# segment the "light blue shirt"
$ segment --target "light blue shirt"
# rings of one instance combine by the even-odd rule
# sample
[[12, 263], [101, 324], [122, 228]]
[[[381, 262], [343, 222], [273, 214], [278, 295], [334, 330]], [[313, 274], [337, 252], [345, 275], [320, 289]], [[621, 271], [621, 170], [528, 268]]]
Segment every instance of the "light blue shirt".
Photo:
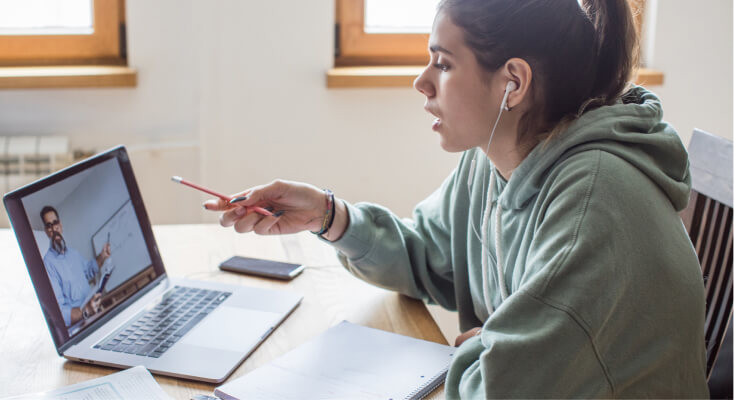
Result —
[[68, 246], [66, 251], [63, 255], [51, 247], [49, 249], [44, 257], [44, 263], [57, 301], [66, 325], [71, 326], [71, 308], [82, 308], [84, 299], [90, 294], [91, 287], [89, 281], [96, 275], [98, 268], [96, 261], [92, 260], [86, 260], [78, 251]]

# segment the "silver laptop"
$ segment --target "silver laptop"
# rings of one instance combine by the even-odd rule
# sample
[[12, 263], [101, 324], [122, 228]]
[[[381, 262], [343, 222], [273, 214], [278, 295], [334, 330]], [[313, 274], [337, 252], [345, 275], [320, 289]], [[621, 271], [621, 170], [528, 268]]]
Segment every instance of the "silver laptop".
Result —
[[126, 150], [121, 145], [5, 195], [4, 202], [48, 326], [59, 354], [71, 360], [116, 367], [143, 365], [154, 373], [215, 383], [223, 381], [299, 304], [302, 298], [294, 293], [209, 282], [174, 279], [168, 276], [162, 262]]

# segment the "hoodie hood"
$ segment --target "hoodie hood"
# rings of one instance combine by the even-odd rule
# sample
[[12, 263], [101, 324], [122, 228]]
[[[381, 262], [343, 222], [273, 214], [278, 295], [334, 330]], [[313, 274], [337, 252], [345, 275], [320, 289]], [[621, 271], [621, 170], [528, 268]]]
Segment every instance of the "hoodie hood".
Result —
[[500, 203], [504, 208], [521, 209], [539, 192], [547, 176], [558, 163], [579, 152], [596, 149], [616, 155], [640, 170], [666, 194], [677, 211], [681, 211], [687, 205], [691, 182], [687, 152], [675, 130], [667, 123], [662, 121], [663, 113], [659, 98], [642, 87], [636, 86], [623, 95], [615, 105], [603, 106], [587, 112], [570, 124], [568, 128], [550, 141], [538, 144], [515, 170], [499, 198]]

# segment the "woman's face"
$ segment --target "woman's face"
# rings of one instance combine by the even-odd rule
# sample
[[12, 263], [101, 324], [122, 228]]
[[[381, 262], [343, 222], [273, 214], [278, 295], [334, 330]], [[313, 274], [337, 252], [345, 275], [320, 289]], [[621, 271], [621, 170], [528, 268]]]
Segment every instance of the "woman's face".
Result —
[[414, 88], [426, 96], [424, 109], [436, 117], [432, 127], [440, 136], [440, 142], [443, 149], [450, 152], [459, 152], [479, 146], [484, 149], [487, 145], [491, 131], [497, 117], [503, 94], [502, 82], [493, 82], [499, 77], [494, 77], [480, 66], [473, 53], [465, 43], [462, 30], [454, 24], [445, 12], [439, 11], [435, 19], [429, 42], [429, 48], [431, 59], [428, 65], [414, 82]]

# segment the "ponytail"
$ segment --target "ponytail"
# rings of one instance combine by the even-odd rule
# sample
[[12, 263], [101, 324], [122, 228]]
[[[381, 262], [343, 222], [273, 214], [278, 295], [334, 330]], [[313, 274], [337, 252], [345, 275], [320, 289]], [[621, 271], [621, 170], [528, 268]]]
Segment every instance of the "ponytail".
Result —
[[594, 27], [594, 48], [593, 52], [596, 68], [596, 75], [591, 92], [591, 98], [597, 98], [601, 104], [611, 104], [624, 92], [638, 63], [638, 41], [628, 0], [583, 0], [583, 7]]

